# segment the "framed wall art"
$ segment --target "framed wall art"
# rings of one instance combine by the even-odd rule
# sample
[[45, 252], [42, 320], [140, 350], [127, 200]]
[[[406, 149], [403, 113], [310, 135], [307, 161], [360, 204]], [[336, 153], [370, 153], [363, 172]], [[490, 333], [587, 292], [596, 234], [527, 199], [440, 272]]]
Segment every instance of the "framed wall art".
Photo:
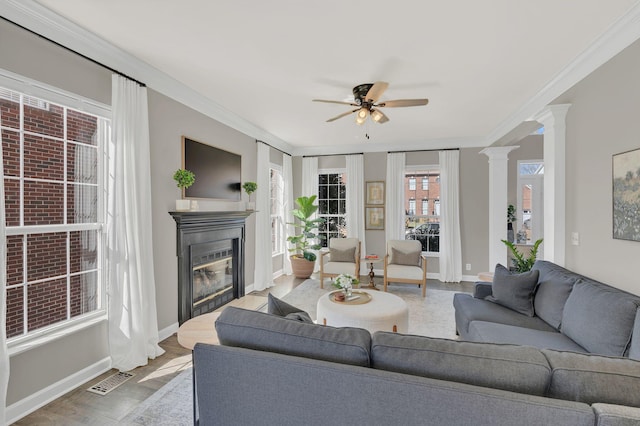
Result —
[[612, 202], [613, 214], [613, 238], [627, 240], [640, 241], [640, 149], [638, 149], [613, 155], [612, 163], [613, 198]]
[[365, 230], [384, 230], [384, 224], [385, 220], [384, 213], [384, 207], [371, 207], [367, 206], [365, 209]]
[[366, 184], [366, 205], [384, 205], [385, 200], [384, 185], [384, 181], [367, 181]]

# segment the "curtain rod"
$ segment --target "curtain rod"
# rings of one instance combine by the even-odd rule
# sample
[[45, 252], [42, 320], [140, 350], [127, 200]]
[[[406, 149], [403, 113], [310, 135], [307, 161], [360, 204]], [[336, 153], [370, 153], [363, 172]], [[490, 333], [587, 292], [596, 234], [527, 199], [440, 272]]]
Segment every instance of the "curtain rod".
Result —
[[283, 154], [287, 155], [292, 156], [291, 154], [280, 149], [269, 144], [265, 142], [260, 140], [256, 140], [256, 143], [262, 143], [270, 147], [271, 148], [276, 150], [282, 153]]
[[100, 62], [85, 55], [59, 43], [49, 38], [13, 21], [3, 16], [0, 16], [3, 20], [12, 24], [28, 32], [52, 43], [60, 47], [85, 59], [110, 71], [126, 78], [135, 82], [142, 87], [146, 87], [146, 84], [119, 71], [111, 67]]
[[398, 151], [389, 151], [386, 153], [403, 153], [416, 152], [420, 152], [449, 151], [458, 151], [461, 149], [459, 148], [445, 148], [443, 149], [428, 149], [418, 150]]
[[355, 155], [364, 155], [363, 151], [358, 153], [349, 153], [341, 154], [343, 153], [337, 154], [328, 154], [308, 155], [304, 155], [303, 158], [323, 157], [330, 156], [338, 156], [342, 155], [346, 156]]

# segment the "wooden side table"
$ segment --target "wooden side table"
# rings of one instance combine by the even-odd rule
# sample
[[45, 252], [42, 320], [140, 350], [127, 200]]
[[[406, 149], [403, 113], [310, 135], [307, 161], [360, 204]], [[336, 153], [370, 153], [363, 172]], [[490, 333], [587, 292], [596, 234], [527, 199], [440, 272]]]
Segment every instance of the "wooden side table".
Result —
[[379, 258], [367, 258], [365, 257], [360, 259], [362, 260], [360, 261], [368, 263], [369, 265], [370, 272], [368, 274], [369, 278], [369, 282], [367, 287], [364, 287], [369, 289], [378, 290], [376, 287], [374, 280], [375, 275], [374, 268], [374, 264], [379, 262], [383, 259]]

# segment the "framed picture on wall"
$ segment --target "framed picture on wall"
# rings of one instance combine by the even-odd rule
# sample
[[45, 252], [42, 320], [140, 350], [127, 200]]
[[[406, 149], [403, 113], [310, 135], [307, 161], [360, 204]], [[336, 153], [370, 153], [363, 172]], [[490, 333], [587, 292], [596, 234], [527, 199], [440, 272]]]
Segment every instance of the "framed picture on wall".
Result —
[[640, 149], [638, 149], [613, 155], [612, 167], [613, 195], [612, 205], [613, 209], [613, 238], [627, 240], [640, 241]]
[[365, 209], [365, 230], [384, 230], [384, 224], [385, 220], [384, 215], [384, 207], [371, 207], [367, 206]]
[[384, 181], [367, 181], [366, 184], [366, 205], [384, 205], [385, 196], [384, 191]]

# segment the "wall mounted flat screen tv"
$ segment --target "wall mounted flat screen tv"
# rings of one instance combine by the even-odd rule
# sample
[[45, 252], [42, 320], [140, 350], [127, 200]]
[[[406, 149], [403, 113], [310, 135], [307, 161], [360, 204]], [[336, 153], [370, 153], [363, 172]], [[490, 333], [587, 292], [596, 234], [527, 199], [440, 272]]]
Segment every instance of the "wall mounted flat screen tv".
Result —
[[235, 201], [241, 201], [241, 155], [227, 151], [202, 143], [193, 140], [183, 136], [182, 138], [183, 168], [194, 173], [196, 177], [195, 182], [192, 186], [184, 190], [183, 197], [187, 198], [208, 199], [217, 199]]

